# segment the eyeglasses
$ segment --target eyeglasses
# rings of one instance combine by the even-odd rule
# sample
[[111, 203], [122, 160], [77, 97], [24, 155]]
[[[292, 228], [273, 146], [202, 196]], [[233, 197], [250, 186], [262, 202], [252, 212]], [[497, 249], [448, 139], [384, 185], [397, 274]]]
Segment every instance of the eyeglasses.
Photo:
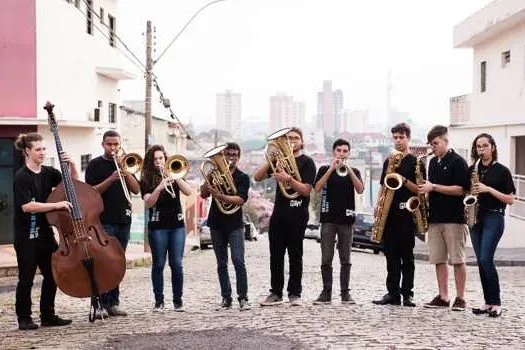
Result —
[[239, 157], [239, 154], [237, 153], [225, 153], [223, 154], [227, 157]]

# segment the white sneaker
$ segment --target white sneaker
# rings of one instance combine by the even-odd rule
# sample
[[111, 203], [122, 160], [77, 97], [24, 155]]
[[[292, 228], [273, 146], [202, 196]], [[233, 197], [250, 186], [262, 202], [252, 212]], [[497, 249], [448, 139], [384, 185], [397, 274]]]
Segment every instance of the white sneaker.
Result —
[[294, 296], [293, 295], [289, 297], [289, 301], [291, 306], [303, 306], [303, 302], [301, 298], [302, 297]]

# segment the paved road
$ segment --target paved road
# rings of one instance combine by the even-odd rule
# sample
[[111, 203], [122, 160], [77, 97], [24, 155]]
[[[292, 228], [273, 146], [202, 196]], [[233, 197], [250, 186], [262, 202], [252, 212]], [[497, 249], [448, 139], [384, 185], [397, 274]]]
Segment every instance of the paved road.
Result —
[[[14, 292], [5, 286], [15, 283], [13, 279], [0, 279], [0, 286], [4, 292], [0, 294], [0, 327], [3, 331], [1, 349], [33, 348], [95, 349], [100, 348], [127, 349], [205, 349], [309, 349], [313, 348], [348, 349], [370, 348], [375, 349], [455, 349], [459, 348], [478, 349], [488, 348], [525, 349], [525, 319], [522, 308], [525, 291], [525, 267], [499, 267], [505, 313], [498, 319], [473, 315], [469, 312], [454, 312], [447, 310], [428, 310], [419, 306], [415, 308], [374, 306], [370, 301], [384, 293], [385, 266], [384, 257], [365, 252], [353, 252], [352, 294], [358, 305], [342, 306], [337, 299], [331, 306], [320, 307], [309, 304], [303, 307], [291, 307], [286, 304], [276, 307], [259, 308], [256, 304], [251, 311], [241, 312], [236, 308], [228, 311], [214, 311], [220, 298], [213, 251], [190, 253], [185, 259], [185, 313], [175, 313], [170, 310], [160, 313], [152, 313], [152, 297], [149, 268], [129, 269], [122, 286], [122, 304], [131, 314], [127, 317], [115, 318], [92, 324], [87, 322], [88, 301], [70, 298], [60, 293], [57, 297], [57, 307], [61, 315], [73, 318], [73, 326], [56, 329], [41, 329], [29, 332], [18, 331], [14, 314]], [[251, 299], [253, 303], [268, 292], [269, 270], [267, 239], [263, 237], [259, 242], [247, 242], [247, 261]], [[319, 245], [309, 239], [305, 244], [305, 261], [303, 285], [305, 299], [311, 301], [317, 296], [320, 286], [319, 262], [320, 258]], [[420, 305], [434, 297], [436, 286], [433, 268], [424, 262], [417, 262], [415, 298]], [[482, 304], [479, 279], [476, 267], [468, 267], [467, 300], [472, 307]], [[167, 267], [166, 276], [166, 291], [170, 291]], [[36, 289], [34, 295], [35, 301], [39, 293]]]

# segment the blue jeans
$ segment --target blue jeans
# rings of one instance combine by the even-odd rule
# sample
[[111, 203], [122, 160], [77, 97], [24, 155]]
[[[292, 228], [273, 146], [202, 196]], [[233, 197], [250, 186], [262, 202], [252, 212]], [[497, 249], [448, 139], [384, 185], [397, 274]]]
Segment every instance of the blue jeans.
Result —
[[[130, 230], [131, 224], [104, 224], [103, 227], [105, 232], [109, 235], [117, 238], [121, 245], [125, 252], [130, 238]], [[119, 285], [117, 287], [110, 291], [101, 295], [101, 303], [103, 307], [108, 308], [112, 306], [119, 305]]]
[[211, 229], [211, 235], [212, 243], [217, 262], [217, 269], [221, 290], [221, 296], [224, 298], [231, 298], [232, 291], [228, 271], [228, 244], [230, 245], [231, 253], [231, 257], [236, 273], [236, 281], [237, 293], [239, 298], [247, 298], [248, 287], [247, 284], [247, 274], [244, 259], [244, 243], [245, 239], [244, 234], [244, 228], [239, 228], [229, 232]]
[[499, 279], [494, 260], [495, 251], [504, 231], [504, 216], [498, 213], [487, 213], [479, 218], [478, 221], [471, 230], [471, 238], [477, 259], [480, 277], [484, 295], [485, 303], [489, 305], [501, 305]]
[[167, 254], [169, 258], [169, 264], [171, 271], [171, 278], [173, 298], [173, 303], [181, 303], [183, 290], [183, 266], [182, 262], [184, 253], [185, 241], [185, 230], [182, 226], [181, 228], [150, 230], [148, 236], [152, 254], [152, 268], [151, 275], [156, 304], [164, 302], [164, 282], [163, 273], [166, 261]]

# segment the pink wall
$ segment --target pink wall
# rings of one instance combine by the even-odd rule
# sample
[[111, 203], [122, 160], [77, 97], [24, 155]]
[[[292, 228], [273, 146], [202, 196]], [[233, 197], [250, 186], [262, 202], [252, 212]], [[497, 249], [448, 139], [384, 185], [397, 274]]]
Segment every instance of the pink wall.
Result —
[[36, 0], [0, 0], [0, 118], [3, 116], [36, 118], [36, 16], [35, 12]]

